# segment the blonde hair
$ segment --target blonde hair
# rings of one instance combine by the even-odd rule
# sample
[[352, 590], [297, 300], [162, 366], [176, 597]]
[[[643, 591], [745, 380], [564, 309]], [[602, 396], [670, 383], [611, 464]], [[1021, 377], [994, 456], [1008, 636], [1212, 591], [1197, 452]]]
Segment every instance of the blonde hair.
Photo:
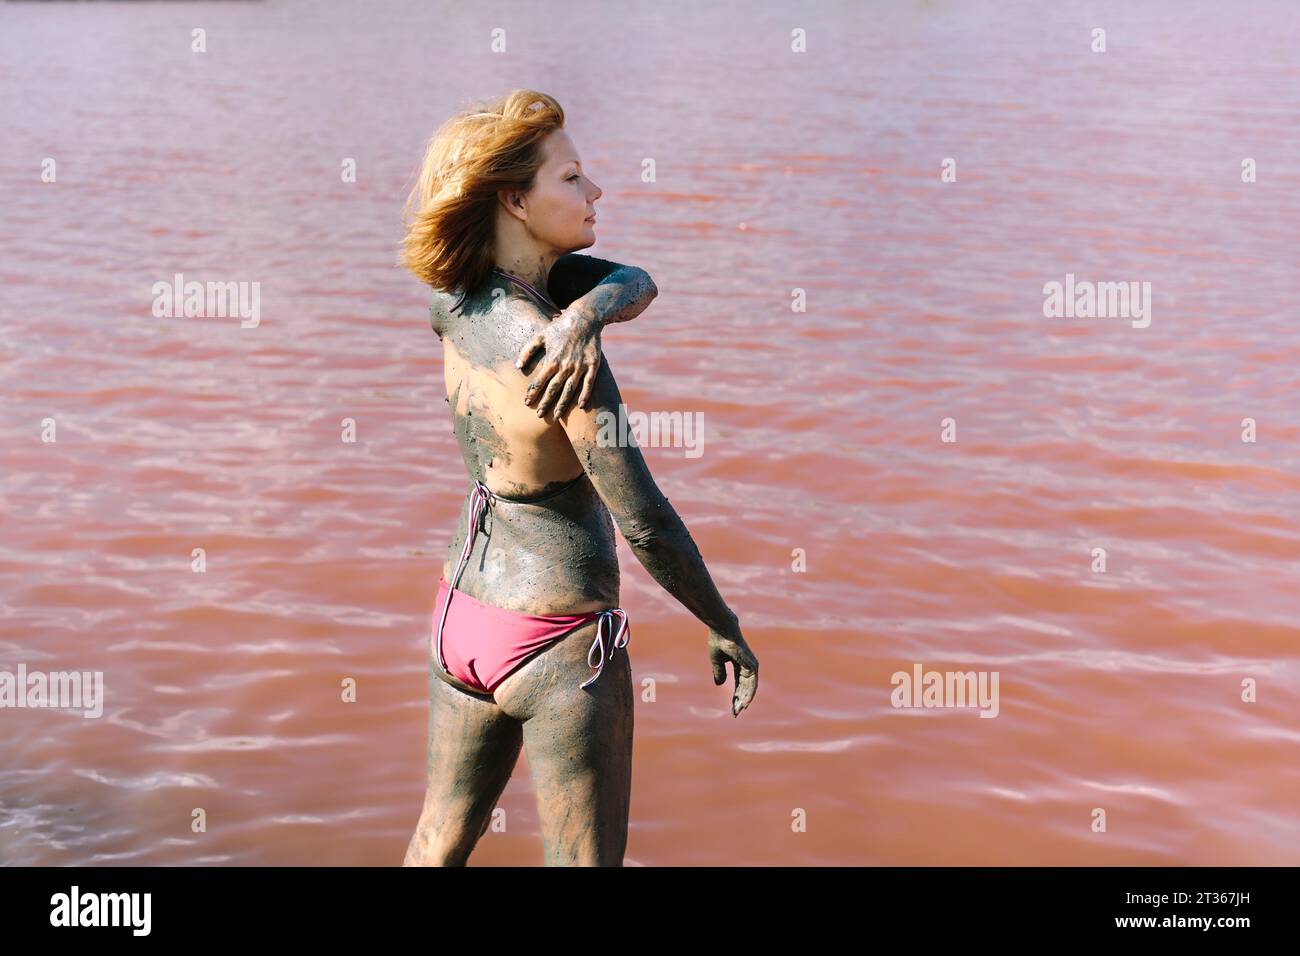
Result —
[[486, 281], [491, 271], [498, 190], [529, 190], [544, 159], [541, 144], [550, 133], [564, 126], [564, 110], [552, 96], [532, 90], [516, 89], [491, 102], [458, 113], [443, 123], [429, 140], [418, 180], [403, 209], [404, 237], [398, 263], [435, 289], [449, 292], [473, 290]]

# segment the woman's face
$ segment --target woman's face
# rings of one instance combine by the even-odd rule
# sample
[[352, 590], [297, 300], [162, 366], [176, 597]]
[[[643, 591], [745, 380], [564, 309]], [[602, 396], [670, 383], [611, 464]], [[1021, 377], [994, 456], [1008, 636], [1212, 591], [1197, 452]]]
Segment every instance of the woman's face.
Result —
[[596, 240], [594, 228], [594, 203], [603, 193], [582, 171], [580, 158], [567, 132], [561, 129], [553, 132], [543, 142], [544, 161], [527, 196], [527, 213], [526, 228], [538, 240], [564, 253], [592, 246]]

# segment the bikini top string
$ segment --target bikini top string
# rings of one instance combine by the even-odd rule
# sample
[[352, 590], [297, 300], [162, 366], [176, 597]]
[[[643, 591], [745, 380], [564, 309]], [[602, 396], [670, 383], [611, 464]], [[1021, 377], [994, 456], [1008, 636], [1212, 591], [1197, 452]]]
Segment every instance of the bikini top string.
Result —
[[465, 564], [471, 551], [476, 533], [482, 529], [484, 518], [490, 504], [496, 501], [502, 501], [529, 504], [544, 501], [566, 491], [573, 484], [586, 475], [584, 471], [574, 479], [554, 491], [541, 495], [525, 498], [503, 498], [492, 492], [482, 480], [474, 480], [470, 495], [468, 522], [464, 545], [450, 586], [453, 591], [458, 584]]
[[[463, 548], [450, 584], [439, 622], [437, 636], [438, 664], [446, 671], [445, 664], [442, 654], [442, 632], [450, 602], [462, 575], [465, 564], [471, 552], [477, 531], [481, 529], [489, 505], [495, 500], [511, 500], [498, 498], [486, 485], [482, 480], [475, 480], [470, 493], [467, 527]], [[556, 491], [530, 499], [518, 499], [525, 503], [544, 500], [566, 490], [570, 486], [566, 485]]]
[[464, 545], [444, 602], [437, 630], [437, 658], [440, 667], [446, 672], [445, 662], [442, 653], [442, 632], [450, 602], [472, 548], [475, 535], [482, 523], [489, 504], [495, 496], [481, 480], [476, 480], [471, 491], [468, 522]]
[[521, 278], [494, 266], [492, 270], [499, 275], [514, 282], [532, 294], [536, 300], [552, 311], [552, 315], [563, 311], [546, 294], [538, 290]]
[[[541, 292], [521, 278], [494, 266], [492, 271], [514, 282], [526, 290], [540, 303], [550, 310], [553, 315], [563, 311], [545, 293]], [[467, 297], [467, 292], [462, 291], [454, 305], [450, 307], [449, 312], [454, 312], [462, 306]]]

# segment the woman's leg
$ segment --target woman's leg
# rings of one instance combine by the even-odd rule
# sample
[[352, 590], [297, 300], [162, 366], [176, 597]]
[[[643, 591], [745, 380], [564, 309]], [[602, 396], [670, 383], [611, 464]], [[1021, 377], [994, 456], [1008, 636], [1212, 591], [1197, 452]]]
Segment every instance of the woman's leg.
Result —
[[593, 674], [586, 658], [597, 628], [594, 622], [565, 637], [514, 672], [495, 691], [503, 710], [523, 721], [523, 740], [537, 796], [545, 865], [621, 866], [626, 846], [631, 791], [633, 708], [630, 660], [626, 648], [619, 649], [605, 665], [601, 678], [584, 690], [578, 686]]
[[402, 865], [407, 866], [464, 865], [481, 835], [487, 830], [491, 814], [513, 771], [522, 743], [522, 727], [519, 721], [504, 714], [491, 697], [466, 693], [444, 682], [435, 671], [436, 665], [430, 653], [427, 788], [422, 812]]

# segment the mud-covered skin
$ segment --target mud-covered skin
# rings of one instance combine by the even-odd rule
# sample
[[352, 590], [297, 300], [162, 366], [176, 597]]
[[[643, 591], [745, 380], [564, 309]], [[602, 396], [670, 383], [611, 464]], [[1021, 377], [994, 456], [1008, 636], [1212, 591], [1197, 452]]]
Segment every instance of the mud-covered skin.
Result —
[[519, 360], [521, 369], [529, 362], [537, 348], [545, 352], [544, 359], [539, 363], [525, 394], [525, 402], [538, 410], [538, 414], [563, 417], [575, 403], [580, 407], [588, 407], [601, 356], [600, 333], [604, 326], [634, 319], [657, 297], [658, 291], [651, 277], [644, 270], [582, 255], [568, 254], [558, 260], [547, 277], [552, 299], [564, 313], [526, 347]]
[[[492, 605], [531, 614], [573, 614], [618, 607], [620, 583], [614, 523], [587, 476], [580, 474], [567, 490], [536, 504], [494, 501], [487, 510], [482, 530], [478, 533], [456, 590]], [[469, 514], [468, 487], [453, 540], [448, 548], [444, 576], [450, 581], [463, 549]]]
[[623, 401], [608, 362], [602, 357], [589, 408], [569, 412], [562, 423], [572, 448], [637, 559], [657, 582], [715, 634], [743, 643], [737, 619], [716, 588], [689, 530], [654, 480], [640, 450], [630, 433], [625, 448], [600, 441], [602, 423], [614, 420]]
[[[585, 689], [580, 686], [591, 674], [587, 656], [598, 626], [593, 620], [547, 647], [512, 672], [491, 695], [476, 694], [440, 669], [430, 652], [428, 754], [425, 801], [402, 865], [464, 865], [492, 821], [492, 812], [512, 774], [521, 746], [526, 746], [535, 790], [546, 865], [620, 866], [625, 853], [631, 792], [633, 696], [628, 648], [619, 649], [607, 662], [599, 680]], [[527, 374], [513, 367], [519, 346], [548, 321], [533, 305], [504, 297], [499, 288], [434, 321], [442, 339], [453, 426], [469, 477], [443, 573], [450, 580], [463, 546], [473, 479], [481, 479], [495, 492], [512, 497], [551, 496], [536, 503], [496, 501], [489, 507], [458, 589], [489, 604], [541, 614], [601, 609], [618, 606], [619, 574], [612, 520], [559, 426], [522, 403]]]
[[[531, 301], [509, 297], [508, 280], [496, 279], [455, 312], [435, 317], [434, 325], [444, 342], [454, 427], [471, 481], [481, 479], [496, 493], [510, 497], [536, 496], [552, 491], [584, 472], [588, 479], [539, 504], [493, 502], [484, 529], [477, 537], [458, 589], [492, 605], [538, 614], [575, 613], [617, 606], [619, 579], [612, 519], [647, 572], [712, 631], [734, 641], [740, 634], [736, 617], [721, 597], [686, 526], [658, 488], [635, 442], [626, 447], [604, 446], [597, 437], [602, 416], [617, 416], [622, 398], [607, 361], [602, 357], [588, 409], [573, 409], [561, 420], [535, 419], [533, 429], [514, 402], [527, 373], [510, 367], [510, 359], [549, 320]], [[469, 505], [468, 486], [443, 575], [450, 581], [464, 544]], [[529, 457], [548, 459], [547, 469], [532, 469], [532, 481], [519, 479], [527, 464], [511, 460], [510, 447], [526, 446]]]
[[612, 658], [599, 680], [584, 690], [578, 686], [589, 674], [585, 653], [592, 640], [593, 623], [563, 639], [512, 674], [498, 689], [496, 698], [462, 692], [438, 677], [438, 668], [430, 660], [428, 745], [425, 800], [403, 861], [404, 866], [463, 866], [492, 822], [492, 813], [511, 776], [522, 745], [527, 748], [546, 865], [621, 866], [626, 847], [630, 806], [634, 712], [630, 660], [625, 648]]
[[580, 613], [618, 607], [620, 581], [613, 521], [556, 424], [538, 418], [521, 400], [527, 377], [513, 366], [518, 350], [549, 321], [531, 303], [509, 296], [499, 280], [445, 319], [443, 337], [453, 429], [469, 476], [460, 512], [447, 549], [443, 575], [450, 582], [464, 546], [473, 480], [482, 480], [495, 494], [509, 498], [549, 497], [535, 503], [495, 500], [490, 504], [456, 589], [493, 606], [534, 614]]
[[[548, 321], [534, 304], [506, 298], [499, 285], [454, 314], [445, 313], [452, 298], [436, 292], [431, 319], [445, 346], [445, 366], [454, 427], [470, 479], [443, 572], [450, 579], [464, 542], [469, 489], [476, 478], [498, 493], [518, 498], [563, 490], [537, 504], [498, 501], [490, 508], [459, 587], [485, 603], [542, 614], [607, 608], [618, 605], [618, 567], [612, 527], [615, 523], [653, 577], [711, 628], [706, 642], [716, 684], [725, 681], [724, 662], [736, 664], [737, 686], [733, 715], [747, 705], [756, 686], [757, 664], [740, 634], [738, 623], [718, 593], [685, 526], [653, 481], [639, 448], [603, 446], [597, 439], [598, 415], [615, 413], [622, 400], [608, 365], [602, 358], [588, 409], [571, 409], [560, 419], [539, 417], [522, 401], [528, 373], [512, 366], [519, 347]], [[587, 655], [598, 625], [593, 620], [545, 648], [513, 671], [490, 696], [474, 693], [443, 672], [430, 655], [429, 740], [426, 798], [403, 865], [463, 865], [492, 822], [492, 811], [511, 776], [521, 745], [528, 750], [547, 865], [621, 866], [628, 836], [634, 716], [630, 645], [611, 655], [599, 680], [585, 688], [580, 686], [591, 674]]]

